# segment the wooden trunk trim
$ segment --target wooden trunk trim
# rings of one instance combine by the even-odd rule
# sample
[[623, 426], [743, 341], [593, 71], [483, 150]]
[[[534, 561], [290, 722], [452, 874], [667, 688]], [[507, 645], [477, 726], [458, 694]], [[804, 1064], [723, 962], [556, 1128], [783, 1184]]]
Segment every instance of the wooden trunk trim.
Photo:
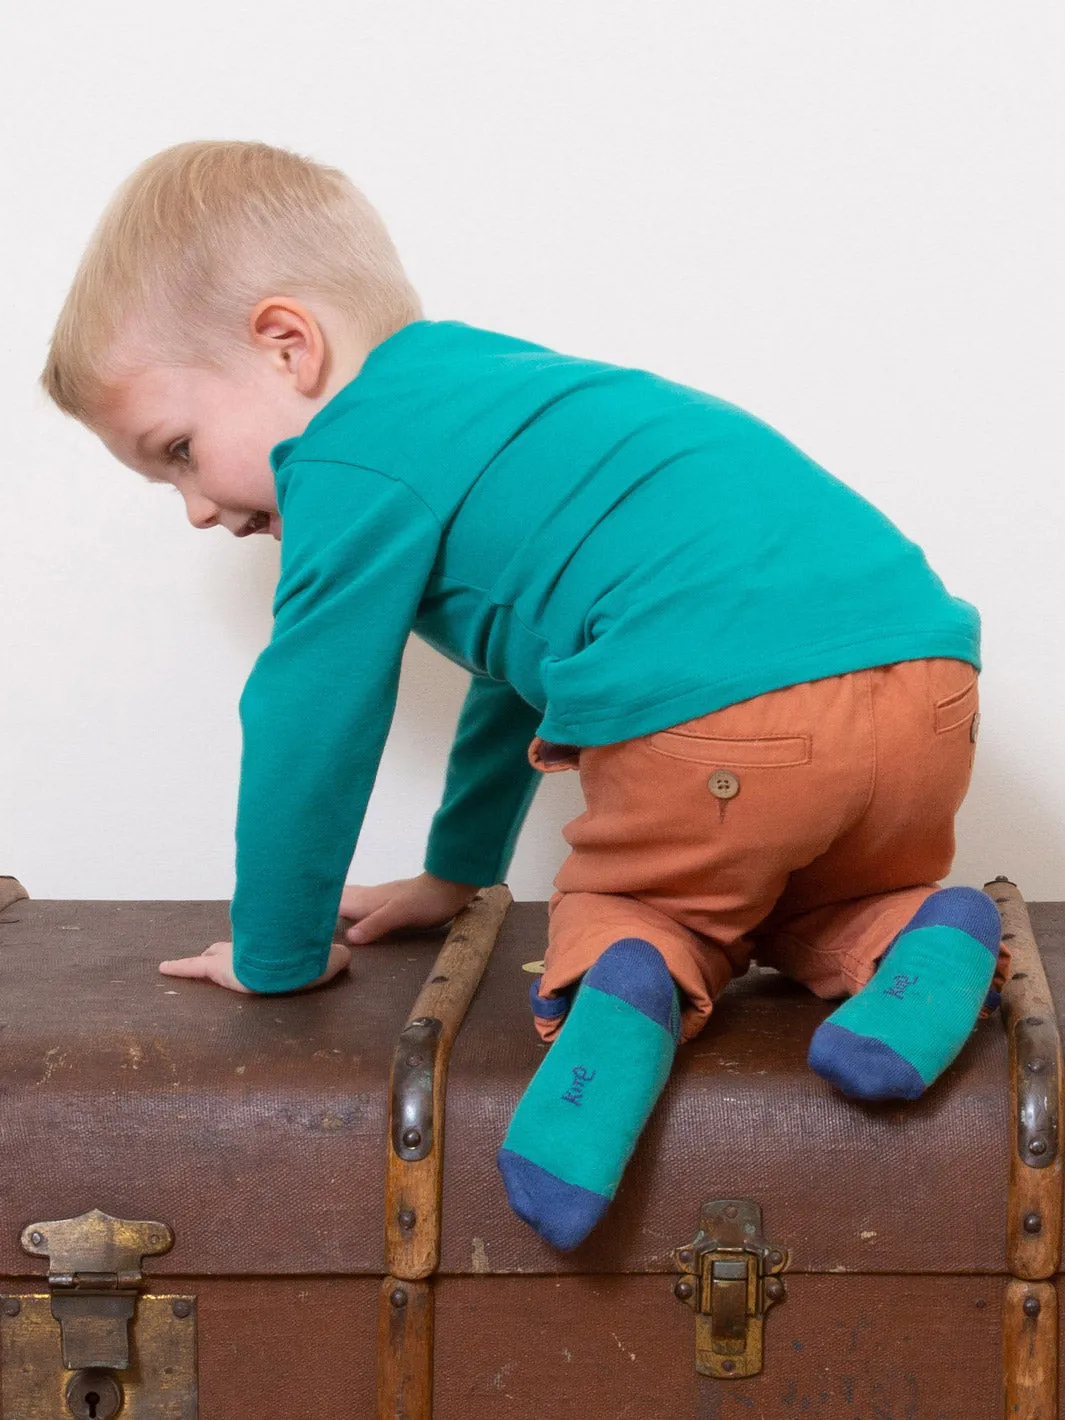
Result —
[[433, 1353], [434, 1301], [431, 1282], [403, 1280], [392, 1276], [384, 1279], [380, 1289], [378, 1332], [377, 1420], [432, 1420], [433, 1402]]
[[[425, 1158], [409, 1162], [399, 1158], [392, 1145], [392, 1092], [391, 1088], [385, 1193], [385, 1231], [386, 1265], [394, 1276], [410, 1280], [427, 1278], [439, 1265], [446, 1089], [447, 1073], [451, 1047], [482, 976], [512, 897], [505, 885], [482, 891], [456, 918], [429, 977], [414, 1003], [407, 1023], [427, 1018], [441, 1022], [433, 1069], [433, 1146]], [[398, 1061], [393, 1062], [393, 1080]]]
[[1011, 1420], [1056, 1420], [1058, 1412], [1058, 1317], [1056, 1289], [1052, 1283], [1014, 1280], [1007, 1283], [1003, 1311], [1003, 1337], [1004, 1416]]
[[[1007, 1218], [1007, 1267], [1017, 1278], [1043, 1281], [1057, 1272], [1062, 1244], [1063, 1165], [1061, 1136], [1063, 1073], [1062, 1051], [1054, 1002], [1023, 898], [1015, 885], [1004, 880], [986, 884], [986, 889], [996, 902], [1002, 915], [1003, 935], [1013, 957], [1013, 974], [1003, 990], [1002, 1013], [1009, 1037], [1011, 1146]], [[1035, 1168], [1020, 1154], [1017, 1138], [1022, 1082], [1034, 1063], [1043, 1067], [1037, 1078], [1049, 1079], [1052, 1068], [1056, 1084], [1047, 1105], [1058, 1135], [1056, 1158], [1047, 1167]], [[1042, 1029], [1052, 1043], [1040, 1054], [1049, 1058], [1034, 1061], [1023, 1059], [1018, 1037], [1025, 1021], [1046, 1022]]]

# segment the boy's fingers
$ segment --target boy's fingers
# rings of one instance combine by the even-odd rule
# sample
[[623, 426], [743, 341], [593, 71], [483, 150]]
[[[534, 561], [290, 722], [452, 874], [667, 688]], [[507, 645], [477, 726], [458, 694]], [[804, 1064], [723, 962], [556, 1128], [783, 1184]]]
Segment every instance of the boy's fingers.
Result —
[[351, 949], [346, 945], [335, 943], [330, 947], [330, 954], [325, 971], [319, 981], [328, 981], [349, 967], [352, 959]]
[[358, 918], [364, 909], [364, 903], [367, 891], [360, 887], [348, 887], [343, 890], [340, 900], [339, 909], [339, 915]]
[[215, 962], [206, 953], [196, 956], [164, 961], [159, 964], [159, 971], [163, 974], [180, 977], [193, 978], [206, 978], [212, 976], [215, 968]]
[[347, 941], [357, 944], [367, 944], [375, 941], [400, 923], [400, 915], [392, 908], [390, 903], [370, 913], [345, 933]]

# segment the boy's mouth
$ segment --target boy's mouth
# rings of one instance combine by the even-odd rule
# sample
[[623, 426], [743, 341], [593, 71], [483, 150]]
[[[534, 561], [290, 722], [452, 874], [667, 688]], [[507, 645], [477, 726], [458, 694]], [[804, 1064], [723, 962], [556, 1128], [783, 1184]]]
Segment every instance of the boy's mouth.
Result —
[[241, 529], [236, 533], [236, 537], [245, 537], [269, 530], [271, 525], [271, 516], [268, 512], [259, 511], [250, 516]]

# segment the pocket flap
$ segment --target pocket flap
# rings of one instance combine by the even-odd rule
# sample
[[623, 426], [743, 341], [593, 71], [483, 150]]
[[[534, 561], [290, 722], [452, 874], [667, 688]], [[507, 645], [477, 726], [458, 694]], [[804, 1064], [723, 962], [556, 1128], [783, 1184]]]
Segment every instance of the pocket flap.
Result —
[[791, 767], [809, 763], [811, 756], [811, 737], [807, 735], [740, 738], [707, 737], [692, 735], [676, 730], [667, 730], [650, 735], [651, 746], [659, 752], [672, 757], [730, 768], [775, 767]]

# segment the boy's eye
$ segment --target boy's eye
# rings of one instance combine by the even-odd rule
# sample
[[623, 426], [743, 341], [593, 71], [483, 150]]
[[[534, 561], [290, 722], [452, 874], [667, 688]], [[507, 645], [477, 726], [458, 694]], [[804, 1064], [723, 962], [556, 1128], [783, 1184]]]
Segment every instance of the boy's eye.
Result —
[[176, 441], [167, 448], [167, 460], [172, 463], [188, 464], [190, 457], [190, 441], [186, 439]]

